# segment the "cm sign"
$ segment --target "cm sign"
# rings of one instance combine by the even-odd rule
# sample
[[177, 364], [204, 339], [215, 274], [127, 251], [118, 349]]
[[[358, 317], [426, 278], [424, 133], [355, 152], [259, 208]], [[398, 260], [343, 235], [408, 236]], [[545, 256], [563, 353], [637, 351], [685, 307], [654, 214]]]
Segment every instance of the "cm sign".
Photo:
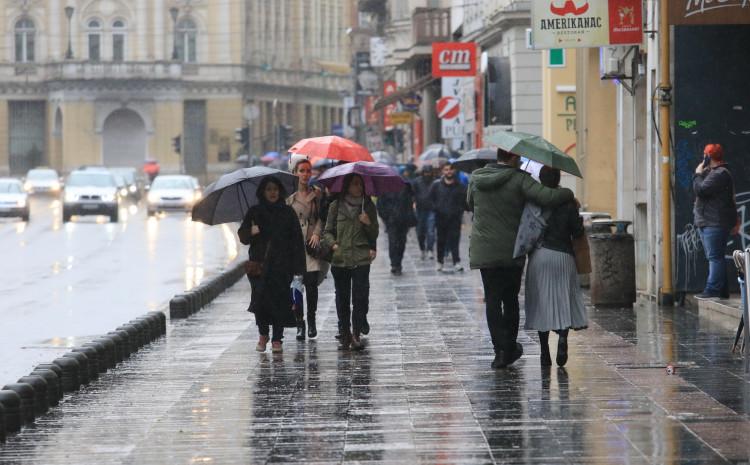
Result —
[[468, 43], [450, 42], [437, 42], [432, 44], [432, 75], [434, 78], [451, 77], [468, 77], [476, 75], [476, 70], [477, 44], [472, 42]]

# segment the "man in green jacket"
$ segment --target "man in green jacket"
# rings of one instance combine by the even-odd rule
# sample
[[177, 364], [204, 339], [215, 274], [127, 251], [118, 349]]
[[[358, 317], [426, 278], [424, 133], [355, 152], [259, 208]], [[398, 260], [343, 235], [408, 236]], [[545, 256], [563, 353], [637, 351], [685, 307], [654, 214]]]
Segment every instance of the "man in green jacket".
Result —
[[558, 206], [574, 198], [573, 192], [566, 188], [558, 189], [547, 188], [534, 180], [528, 173], [519, 169], [521, 158], [517, 155], [498, 148], [497, 157], [498, 162], [473, 171], [467, 193], [467, 202], [470, 210], [474, 212], [473, 227], [470, 242], [470, 265], [472, 269], [480, 269], [484, 288], [487, 320], [496, 356], [492, 363], [492, 368], [503, 368], [519, 359], [523, 353], [522, 346], [516, 342], [519, 325], [519, 308], [518, 295], [520, 290], [525, 257], [514, 259], [513, 254], [515, 241], [525, 203], [532, 202], [543, 208]]

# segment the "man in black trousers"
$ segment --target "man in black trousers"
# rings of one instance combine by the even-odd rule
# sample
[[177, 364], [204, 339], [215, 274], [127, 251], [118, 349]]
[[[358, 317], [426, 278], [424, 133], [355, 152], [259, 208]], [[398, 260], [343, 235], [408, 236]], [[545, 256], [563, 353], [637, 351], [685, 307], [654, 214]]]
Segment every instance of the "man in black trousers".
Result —
[[444, 258], [446, 254], [446, 249], [451, 253], [453, 261], [453, 271], [464, 271], [460, 261], [459, 246], [463, 214], [466, 209], [466, 187], [460, 183], [456, 175], [456, 171], [451, 163], [446, 163], [442, 168], [442, 177], [434, 182], [430, 189], [430, 200], [435, 212], [437, 239], [437, 253], [438, 271], [444, 271]]

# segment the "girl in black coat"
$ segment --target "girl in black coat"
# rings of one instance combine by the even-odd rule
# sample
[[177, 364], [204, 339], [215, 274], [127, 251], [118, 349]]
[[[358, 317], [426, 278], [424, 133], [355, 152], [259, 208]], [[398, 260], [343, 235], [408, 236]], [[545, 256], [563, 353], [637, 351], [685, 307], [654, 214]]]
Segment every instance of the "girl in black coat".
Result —
[[262, 352], [266, 350], [271, 326], [274, 328], [271, 340], [273, 352], [281, 352], [284, 327], [296, 327], [296, 321], [292, 310], [290, 288], [293, 279], [300, 279], [305, 270], [304, 241], [296, 214], [285, 202], [286, 194], [280, 181], [272, 176], [263, 179], [256, 192], [259, 204], [250, 208], [237, 232], [242, 243], [250, 245], [249, 258], [263, 262], [263, 270], [260, 278], [250, 278], [252, 291], [249, 311], [255, 314], [260, 336], [256, 350]]

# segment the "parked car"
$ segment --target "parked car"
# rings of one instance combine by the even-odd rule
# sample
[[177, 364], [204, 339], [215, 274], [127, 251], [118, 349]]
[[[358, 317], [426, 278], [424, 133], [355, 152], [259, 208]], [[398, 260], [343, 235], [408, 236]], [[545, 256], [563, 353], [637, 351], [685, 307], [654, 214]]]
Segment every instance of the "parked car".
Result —
[[200, 191], [196, 191], [195, 182], [191, 176], [183, 175], [159, 175], [153, 181], [149, 189], [147, 200], [147, 212], [150, 217], [160, 211], [173, 210], [179, 210], [190, 211], [193, 205], [201, 196]]
[[54, 169], [48, 168], [35, 168], [28, 171], [24, 179], [23, 187], [26, 192], [30, 194], [52, 194], [56, 195], [60, 193], [62, 185], [59, 175]]
[[126, 195], [135, 200], [139, 200], [141, 197], [142, 182], [138, 178], [138, 171], [136, 168], [128, 167], [113, 167], [109, 170], [118, 175], [122, 176], [125, 182], [127, 191]]
[[64, 190], [62, 214], [64, 222], [68, 222], [73, 215], [108, 215], [111, 222], [117, 222], [119, 218], [119, 212], [120, 196], [114, 175], [107, 170], [77, 170], [70, 173], [66, 181]]
[[13, 178], [0, 178], [0, 216], [7, 217], [19, 217], [24, 221], [29, 221], [30, 215], [30, 210], [28, 200], [28, 195], [25, 191], [22, 182]]

